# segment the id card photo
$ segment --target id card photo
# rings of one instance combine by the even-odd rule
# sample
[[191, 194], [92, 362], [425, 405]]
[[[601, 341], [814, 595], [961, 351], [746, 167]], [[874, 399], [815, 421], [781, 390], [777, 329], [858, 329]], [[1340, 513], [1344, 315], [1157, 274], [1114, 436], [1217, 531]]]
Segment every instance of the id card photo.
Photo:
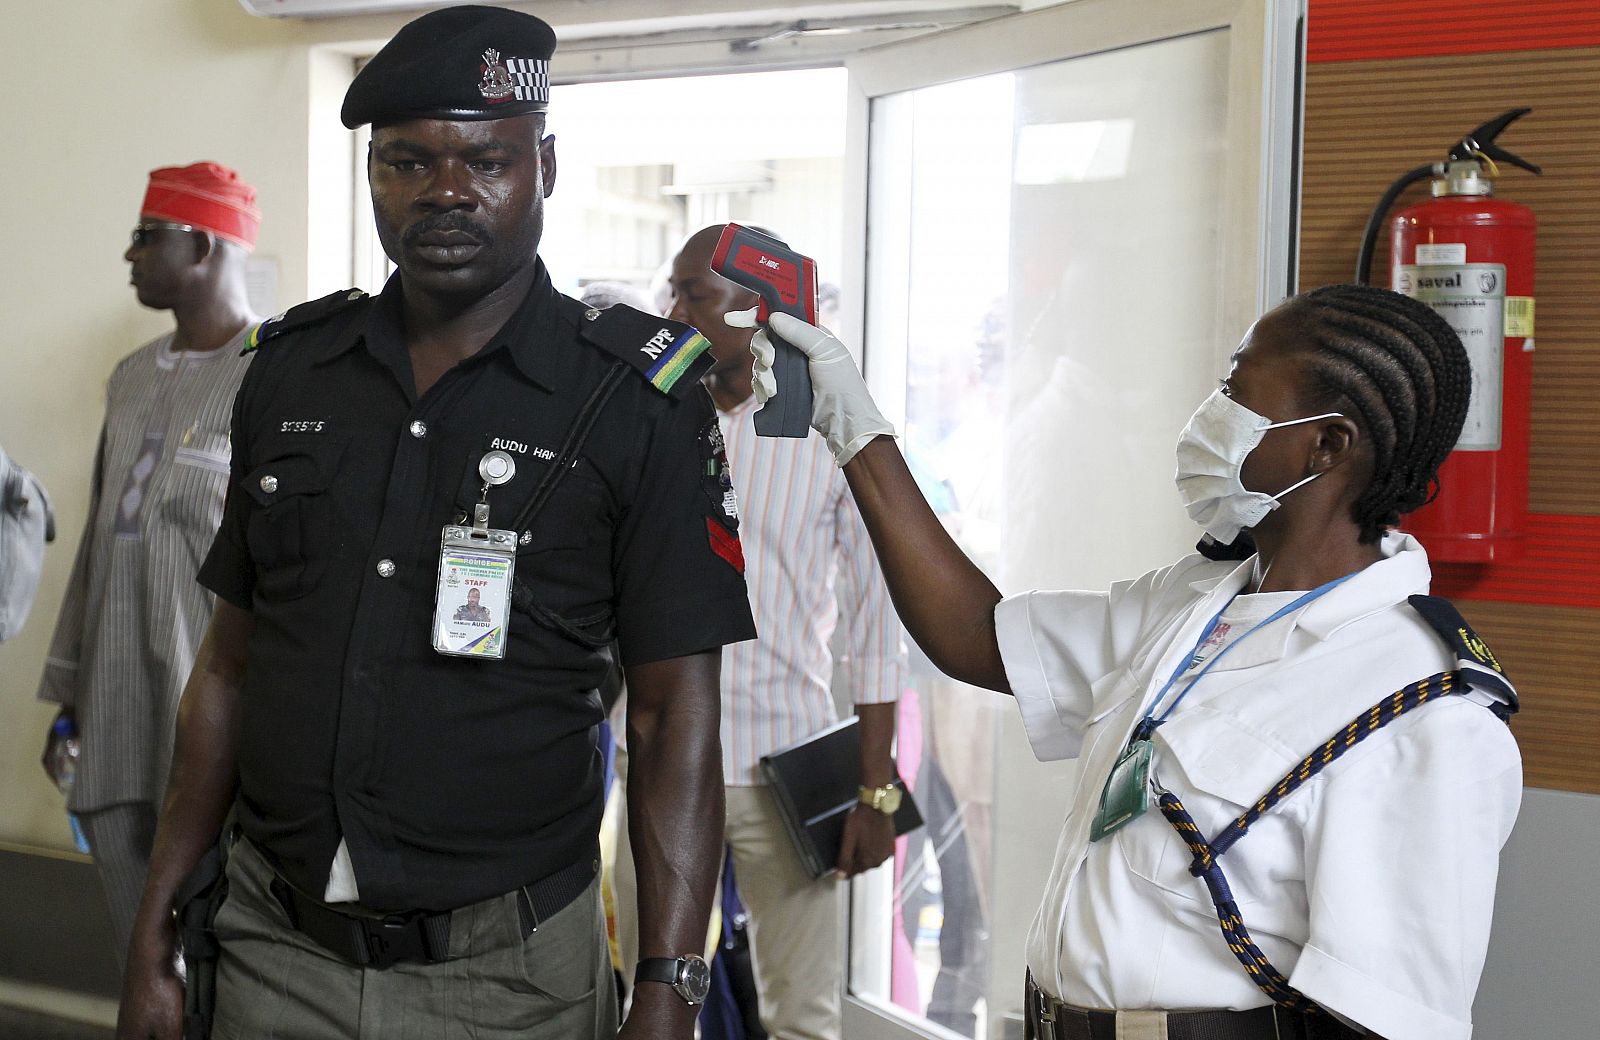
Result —
[[434, 648], [442, 654], [496, 658], [504, 657], [512, 571], [514, 555], [460, 548], [446, 548], [441, 554], [434, 623]]

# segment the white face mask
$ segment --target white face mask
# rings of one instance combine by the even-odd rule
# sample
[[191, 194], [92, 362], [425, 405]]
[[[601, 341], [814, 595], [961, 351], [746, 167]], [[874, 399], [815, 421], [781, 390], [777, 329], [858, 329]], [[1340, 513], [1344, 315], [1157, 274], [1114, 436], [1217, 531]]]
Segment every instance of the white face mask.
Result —
[[1272, 496], [1244, 488], [1241, 477], [1242, 463], [1269, 430], [1343, 415], [1331, 412], [1276, 424], [1236, 402], [1218, 389], [1203, 401], [1181, 434], [1176, 447], [1177, 468], [1176, 485], [1189, 516], [1220, 544], [1231, 544], [1242, 530], [1252, 528], [1278, 506], [1284, 496], [1321, 475], [1313, 474]]

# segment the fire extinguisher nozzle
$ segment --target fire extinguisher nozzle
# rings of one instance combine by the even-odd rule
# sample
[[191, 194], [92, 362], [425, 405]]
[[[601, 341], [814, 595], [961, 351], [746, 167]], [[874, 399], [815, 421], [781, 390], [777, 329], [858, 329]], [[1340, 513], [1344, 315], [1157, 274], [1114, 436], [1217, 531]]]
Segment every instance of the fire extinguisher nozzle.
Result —
[[1499, 146], [1495, 143], [1498, 136], [1513, 122], [1532, 111], [1529, 106], [1512, 109], [1468, 132], [1449, 152], [1449, 158], [1456, 160], [1485, 157], [1495, 162], [1509, 163], [1536, 175], [1542, 175], [1542, 168]]

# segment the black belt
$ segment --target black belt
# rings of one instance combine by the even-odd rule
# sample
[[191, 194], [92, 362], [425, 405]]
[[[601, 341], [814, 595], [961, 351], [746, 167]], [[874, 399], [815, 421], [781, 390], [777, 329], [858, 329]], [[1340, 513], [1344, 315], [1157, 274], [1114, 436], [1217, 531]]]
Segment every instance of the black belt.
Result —
[[[1326, 1014], [1307, 1014], [1272, 1005], [1245, 1011], [1140, 1012], [1164, 1015], [1166, 1040], [1350, 1040], [1361, 1036], [1354, 1030]], [[1064, 1004], [1035, 986], [1030, 973], [1026, 981], [1025, 1034], [1028, 1040], [1117, 1040], [1117, 1011], [1083, 1009]]]
[[[400, 962], [439, 962], [448, 958], [452, 911], [434, 912], [417, 910], [365, 915], [345, 912], [304, 894], [276, 873], [270, 885], [272, 895], [283, 908], [292, 926], [337, 956], [359, 967], [386, 968]], [[598, 862], [595, 856], [586, 856], [568, 867], [515, 892], [523, 940], [536, 930], [540, 921], [549, 919], [579, 896], [593, 882]]]

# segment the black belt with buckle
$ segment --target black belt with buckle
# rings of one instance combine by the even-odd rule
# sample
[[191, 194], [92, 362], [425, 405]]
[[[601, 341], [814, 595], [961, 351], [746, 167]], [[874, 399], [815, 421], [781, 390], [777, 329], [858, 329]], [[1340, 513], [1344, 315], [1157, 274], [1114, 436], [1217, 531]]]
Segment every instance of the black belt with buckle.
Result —
[[[1362, 1034], [1327, 1014], [1309, 1015], [1272, 1005], [1244, 1011], [1137, 1012], [1141, 1015], [1162, 1015], [1167, 1040], [1356, 1040]], [[1025, 1036], [1030, 1040], [1116, 1040], [1118, 1033], [1118, 1011], [1079, 1008], [1063, 1003], [1037, 987], [1029, 973], [1026, 983]]]
[[[275, 872], [269, 888], [294, 928], [340, 958], [360, 967], [383, 969], [401, 962], [435, 963], [447, 959], [452, 911], [434, 912], [418, 910], [379, 914], [351, 914], [304, 894]], [[593, 882], [598, 859], [592, 855], [515, 892], [523, 940], [545, 921], [567, 906]]]

